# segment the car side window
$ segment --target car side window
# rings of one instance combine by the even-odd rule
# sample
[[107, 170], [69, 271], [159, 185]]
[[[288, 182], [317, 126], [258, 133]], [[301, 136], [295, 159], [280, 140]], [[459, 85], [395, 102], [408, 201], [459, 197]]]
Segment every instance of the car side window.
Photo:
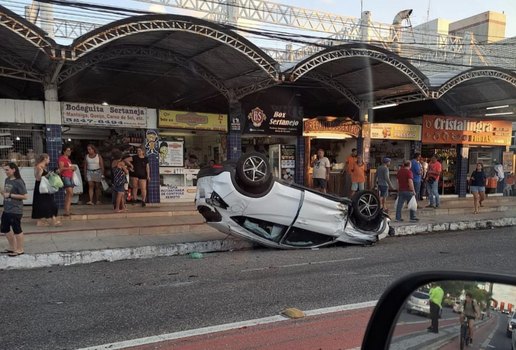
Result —
[[288, 226], [281, 225], [263, 220], [241, 216], [236, 217], [232, 217], [233, 220], [246, 229], [255, 234], [263, 238], [273, 241], [278, 242], [282, 237]]
[[325, 235], [311, 231], [296, 227], [291, 227], [284, 242], [287, 244], [293, 245], [301, 247], [306, 246], [317, 245], [329, 242], [334, 240], [335, 238], [331, 236]]

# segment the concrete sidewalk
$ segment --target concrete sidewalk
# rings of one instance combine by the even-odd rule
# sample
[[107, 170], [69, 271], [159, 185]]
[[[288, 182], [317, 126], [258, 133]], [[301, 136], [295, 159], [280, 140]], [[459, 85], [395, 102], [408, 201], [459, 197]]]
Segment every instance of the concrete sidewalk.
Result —
[[[201, 215], [197, 213], [193, 204], [163, 205], [142, 207], [130, 205], [127, 213], [114, 214], [109, 205], [91, 206], [72, 206], [72, 217], [63, 219], [63, 227], [37, 227], [34, 219], [30, 219], [30, 207], [25, 208], [25, 213], [22, 225], [25, 233], [25, 254], [17, 257], [9, 257], [5, 254], [0, 254], [0, 269], [18, 269], [108, 261], [188, 254], [194, 252], [208, 252], [250, 249], [254, 247], [252, 243], [222, 234], [205, 224]], [[443, 199], [439, 209], [423, 208], [418, 210], [419, 222], [413, 223], [408, 221], [408, 212], [404, 211], [405, 223], [392, 222], [397, 236], [423, 233], [509, 226], [516, 225], [516, 197], [491, 197], [486, 200], [480, 214], [472, 214], [472, 199]], [[0, 251], [8, 248], [6, 239], [0, 239]], [[391, 217], [395, 208], [390, 208]]]

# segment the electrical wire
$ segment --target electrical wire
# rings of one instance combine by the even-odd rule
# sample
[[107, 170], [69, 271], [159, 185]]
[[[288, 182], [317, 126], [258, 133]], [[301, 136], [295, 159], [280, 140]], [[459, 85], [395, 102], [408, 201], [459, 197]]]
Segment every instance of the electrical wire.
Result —
[[[243, 32], [262, 40], [278, 41], [302, 45], [306, 45], [318, 47], [322, 49], [332, 47], [326, 43], [318, 43], [313, 41], [320, 40], [328, 42], [355, 43], [361, 43], [361, 41], [353, 40], [344, 41], [337, 39], [330, 39], [325, 37], [301, 34], [282, 31], [262, 30], [256, 30], [254, 26], [220, 24], [226, 28], [235, 31]], [[128, 9], [117, 7], [93, 4], [82, 2], [83, 3], [69, 1], [53, 0], [41, 0], [40, 2], [55, 4], [67, 7], [67, 6], [79, 8], [83, 10], [94, 11], [102, 10], [114, 14], [123, 18], [129, 14], [155, 14], [148, 11]], [[453, 64], [449, 62], [445, 63], [438, 61], [424, 60], [407, 57], [403, 57], [415, 61], [438, 64], [452, 65], [464, 67], [472, 67], [469, 65]], [[420, 42], [400, 42], [405, 46], [424, 46], [443, 45], [439, 43], [432, 44]], [[515, 56], [502, 56], [490, 54], [485, 56], [488, 59], [494, 59], [511, 60]], [[515, 43], [500, 43], [499, 45], [514, 47]], [[495, 44], [484, 45], [491, 50]], [[371, 44], [383, 44], [386, 42], [378, 42], [372, 41]], [[15, 3], [15, 1], [8, 0], [6, 2]], [[483, 47], [482, 44], [477, 44], [478, 47]], [[91, 24], [96, 25], [96, 23]]]

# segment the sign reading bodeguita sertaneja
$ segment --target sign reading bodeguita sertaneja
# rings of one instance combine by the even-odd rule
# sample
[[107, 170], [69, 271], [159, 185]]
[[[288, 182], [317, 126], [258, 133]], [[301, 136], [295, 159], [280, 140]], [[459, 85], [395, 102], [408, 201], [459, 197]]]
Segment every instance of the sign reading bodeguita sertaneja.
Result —
[[139, 107], [123, 106], [109, 105], [63, 102], [61, 106], [62, 114], [62, 120], [63, 124], [72, 125], [111, 127], [147, 128], [147, 108]]

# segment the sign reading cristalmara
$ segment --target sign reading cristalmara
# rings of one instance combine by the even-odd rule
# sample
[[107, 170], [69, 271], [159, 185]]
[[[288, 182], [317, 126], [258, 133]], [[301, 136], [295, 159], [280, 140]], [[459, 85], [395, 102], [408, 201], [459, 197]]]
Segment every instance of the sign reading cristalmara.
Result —
[[109, 105], [63, 102], [61, 106], [63, 124], [68, 125], [100, 126], [103, 127], [116, 127], [147, 128], [147, 108], [139, 107]]
[[507, 146], [511, 145], [512, 125], [511, 121], [495, 120], [484, 120], [473, 118], [465, 118], [449, 116], [424, 115], [423, 117], [422, 142], [428, 144], [463, 144], [501, 146]]

